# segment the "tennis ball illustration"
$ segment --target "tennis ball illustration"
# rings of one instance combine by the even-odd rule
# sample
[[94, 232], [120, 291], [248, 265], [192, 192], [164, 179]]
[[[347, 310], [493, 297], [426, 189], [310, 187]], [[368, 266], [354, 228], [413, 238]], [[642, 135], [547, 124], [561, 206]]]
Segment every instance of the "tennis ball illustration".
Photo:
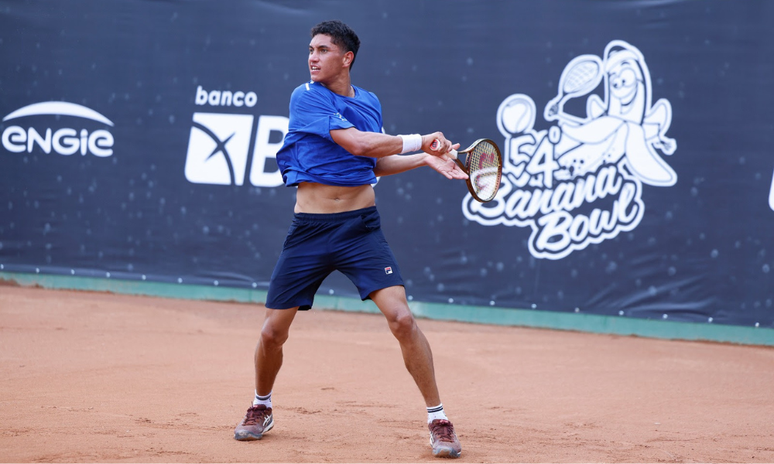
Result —
[[526, 95], [516, 94], [506, 99], [500, 106], [498, 113], [498, 121], [500, 125], [501, 131], [505, 131], [504, 135], [512, 135], [524, 133], [532, 129], [535, 117], [535, 106], [533, 101]]

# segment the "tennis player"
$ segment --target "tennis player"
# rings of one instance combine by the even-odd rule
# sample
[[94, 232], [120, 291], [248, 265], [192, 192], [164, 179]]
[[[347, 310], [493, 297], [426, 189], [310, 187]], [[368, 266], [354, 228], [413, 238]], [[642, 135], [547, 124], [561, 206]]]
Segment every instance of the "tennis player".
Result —
[[425, 400], [433, 455], [441, 457], [459, 458], [461, 447], [452, 424], [446, 417], [436, 382], [431, 350], [427, 340], [417, 325], [409, 309], [399, 268], [380, 227], [380, 217], [375, 205], [374, 185], [378, 176], [397, 174], [426, 165], [450, 179], [466, 179], [467, 175], [445, 154], [459, 146], [448, 141], [441, 132], [396, 136], [384, 134], [380, 102], [374, 94], [351, 84], [350, 72], [360, 45], [359, 37], [341, 21], [325, 21], [312, 28], [308, 60], [311, 81], [296, 88], [290, 98], [289, 131], [276, 157], [286, 186], [297, 186], [295, 215], [271, 279], [266, 303], [267, 313], [255, 352], [255, 399], [235, 431], [236, 440], [258, 440], [274, 426], [271, 392], [283, 360], [283, 346], [297, 311], [310, 310], [316, 292], [323, 281], [334, 270], [342, 271], [355, 285], [362, 299], [372, 299], [384, 315], [393, 334], [399, 342], [405, 364]]

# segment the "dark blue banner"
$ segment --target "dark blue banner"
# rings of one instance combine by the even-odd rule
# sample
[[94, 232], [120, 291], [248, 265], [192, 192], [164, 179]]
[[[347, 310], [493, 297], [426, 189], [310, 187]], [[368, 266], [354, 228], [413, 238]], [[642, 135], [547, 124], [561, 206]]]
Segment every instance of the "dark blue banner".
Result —
[[[282, 186], [275, 156], [286, 132], [290, 91], [309, 78], [306, 61], [310, 27], [325, 19], [343, 19], [359, 34], [362, 43], [352, 83], [375, 92], [381, 100], [388, 134], [440, 131], [465, 146], [484, 136], [496, 140], [506, 158], [502, 188], [494, 201], [482, 205], [471, 198], [463, 183], [449, 181], [427, 168], [381, 179], [376, 189], [383, 227], [401, 266], [411, 300], [774, 328], [774, 170], [771, 78], [774, 74], [774, 3], [763, 1], [588, 2], [358, 1], [199, 1], [0, 1], [0, 134], [0, 270], [265, 289], [292, 216], [295, 189]], [[320, 289], [326, 294], [357, 296], [353, 285], [336, 273]]]

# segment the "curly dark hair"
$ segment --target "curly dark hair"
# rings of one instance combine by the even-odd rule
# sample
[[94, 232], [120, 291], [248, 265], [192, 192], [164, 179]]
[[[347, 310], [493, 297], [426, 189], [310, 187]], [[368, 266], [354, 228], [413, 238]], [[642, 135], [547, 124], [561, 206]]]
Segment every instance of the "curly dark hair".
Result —
[[341, 21], [336, 20], [322, 22], [318, 24], [311, 29], [311, 37], [321, 34], [330, 36], [334, 44], [344, 49], [345, 53], [349, 51], [353, 52], [353, 58], [350, 64], [350, 71], [354, 63], [360, 44], [360, 40], [355, 32], [351, 28]]

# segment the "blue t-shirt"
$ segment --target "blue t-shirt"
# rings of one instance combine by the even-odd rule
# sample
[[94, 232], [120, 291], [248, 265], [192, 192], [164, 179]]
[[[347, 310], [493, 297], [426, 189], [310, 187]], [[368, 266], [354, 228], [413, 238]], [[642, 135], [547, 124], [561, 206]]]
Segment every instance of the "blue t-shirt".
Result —
[[365, 156], [354, 156], [332, 140], [330, 130], [354, 127], [360, 131], [381, 132], [382, 126], [381, 106], [377, 97], [372, 93], [354, 86], [355, 96], [351, 98], [336, 94], [319, 83], [309, 82], [298, 87], [292, 92], [289, 108], [289, 129], [283, 144], [276, 157], [284, 181], [287, 186], [294, 186], [302, 182], [311, 182], [339, 186], [357, 186], [376, 183], [374, 171], [377, 159]]

